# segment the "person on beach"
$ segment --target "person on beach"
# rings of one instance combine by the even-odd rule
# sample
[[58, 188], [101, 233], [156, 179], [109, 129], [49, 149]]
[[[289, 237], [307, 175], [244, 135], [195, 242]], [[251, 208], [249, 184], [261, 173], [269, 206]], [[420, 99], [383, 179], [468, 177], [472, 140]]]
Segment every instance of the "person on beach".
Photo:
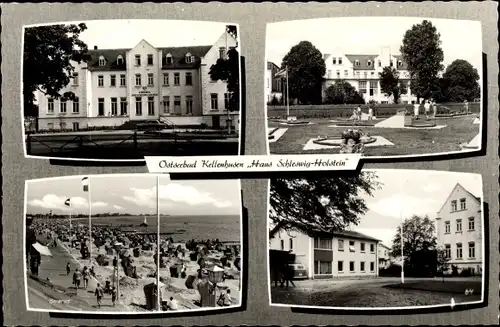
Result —
[[103, 291], [99, 283], [97, 283], [97, 286], [94, 294], [95, 294], [97, 302], [98, 308], [102, 307], [101, 306], [101, 302], [103, 295]]
[[431, 105], [432, 103], [433, 113], [433, 117], [436, 117], [437, 113], [437, 104], [435, 100], [432, 100], [432, 101]]
[[[230, 289], [227, 289], [225, 294], [223, 298], [223, 306], [230, 306], [232, 301], [230, 291]], [[224, 294], [223, 292], [222, 294]]]
[[79, 289], [81, 283], [81, 279], [82, 275], [78, 268], [77, 268], [74, 273], [73, 278], [74, 284], [77, 290]]
[[469, 109], [469, 105], [467, 100], [464, 100], [464, 109], [465, 113], [467, 113], [468, 115]]
[[429, 115], [431, 104], [430, 106], [429, 100], [426, 100], [424, 106], [424, 108], [426, 119], [429, 119]]
[[111, 295], [112, 305], [115, 306], [116, 302], [116, 298], [117, 294], [116, 292], [116, 288], [113, 286], [111, 291]]
[[67, 276], [70, 274], [71, 270], [70, 264], [68, 261], [66, 267]]
[[87, 289], [89, 280], [89, 272], [87, 266], [84, 266], [82, 273], [83, 277], [83, 282], [84, 282], [83, 286], [86, 290]]
[[178, 301], [172, 297], [171, 296], [167, 304], [168, 311], [169, 310], [175, 311], [179, 309]]

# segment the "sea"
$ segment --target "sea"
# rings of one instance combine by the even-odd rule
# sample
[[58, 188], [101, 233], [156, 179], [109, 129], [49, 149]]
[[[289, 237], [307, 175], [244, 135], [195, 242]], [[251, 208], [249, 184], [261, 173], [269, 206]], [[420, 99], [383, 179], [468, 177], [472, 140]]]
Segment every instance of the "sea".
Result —
[[[160, 218], [160, 234], [173, 238], [174, 242], [179, 242], [193, 239], [197, 240], [208, 239], [217, 239], [228, 242], [237, 242], [241, 241], [240, 230], [241, 232], [241, 217], [238, 215], [228, 215], [220, 216], [216, 215], [196, 216], [170, 216], [162, 215]], [[121, 227], [124, 231], [135, 231], [139, 233], [157, 233], [157, 215], [150, 216], [126, 216], [104, 217], [92, 217], [92, 224], [95, 226]], [[88, 218], [75, 218], [73, 223], [88, 224]], [[147, 226], [140, 226], [146, 217]]]

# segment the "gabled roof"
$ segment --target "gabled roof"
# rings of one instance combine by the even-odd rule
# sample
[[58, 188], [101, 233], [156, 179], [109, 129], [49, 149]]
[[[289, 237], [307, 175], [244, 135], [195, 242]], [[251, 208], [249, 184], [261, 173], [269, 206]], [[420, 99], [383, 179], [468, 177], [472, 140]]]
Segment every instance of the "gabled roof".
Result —
[[364, 240], [375, 241], [380, 242], [380, 240], [376, 238], [357, 232], [353, 231], [349, 231], [345, 230], [346, 231], [340, 231], [326, 232], [322, 231], [312, 232], [310, 236], [314, 237], [315, 236], [340, 237], [354, 239]]
[[325, 60], [332, 54], [324, 54], [323, 57], [324, 61]]
[[268, 61], [267, 62], [267, 69], [270, 70], [274, 70], [272, 69], [279, 70], [279, 65], [278, 67], [275, 63]]
[[[478, 204], [481, 204], [481, 198], [474, 195], [466, 189], [459, 183], [457, 183], [449, 194], [448, 196], [439, 210], [438, 213], [442, 211], [445, 205], [447, 204], [451, 197], [453, 193], [457, 188], [461, 188], [462, 189], [472, 198], [477, 201]], [[439, 216], [438, 218], [440, 218]]]
[[[347, 54], [345, 55], [348, 59], [353, 65], [353, 69], [356, 70], [375, 70], [376, 59], [379, 55], [357, 55]], [[367, 63], [369, 59], [372, 62], [371, 67], [370, 65], [369, 67]], [[359, 62], [359, 66], [355, 66], [355, 62], [357, 59]]]
[[[162, 51], [162, 68], [166, 69], [183, 68], [198, 68], [201, 62], [201, 58], [205, 56], [212, 47], [212, 45], [200, 46], [176, 47], [160, 48], [157, 49]], [[88, 64], [88, 69], [92, 71], [122, 71], [126, 70], [126, 53], [132, 49], [99, 49], [97, 50], [89, 50], [88, 52], [91, 58]], [[195, 57], [194, 63], [187, 63], [185, 56], [188, 53]], [[173, 63], [166, 65], [166, 56], [169, 52], [173, 58]], [[100, 55], [104, 57], [106, 61], [104, 66], [99, 66], [99, 59]], [[123, 58], [123, 64], [118, 66], [117, 59], [120, 54]]]

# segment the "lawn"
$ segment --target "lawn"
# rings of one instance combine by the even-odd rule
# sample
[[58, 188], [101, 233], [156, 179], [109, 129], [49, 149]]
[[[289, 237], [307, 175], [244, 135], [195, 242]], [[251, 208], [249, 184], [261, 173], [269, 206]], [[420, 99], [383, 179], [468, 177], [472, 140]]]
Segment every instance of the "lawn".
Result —
[[[438, 305], [449, 304], [452, 297], [456, 304], [467, 302], [480, 301], [481, 297], [480, 289], [472, 295], [465, 295], [464, 292], [458, 293], [449, 292], [444, 290], [439, 292], [435, 290], [429, 291], [418, 289], [406, 289], [387, 286], [400, 284], [374, 281], [369, 283], [347, 284], [339, 287], [311, 288], [307, 289], [301, 288], [281, 288], [271, 287], [271, 298], [273, 304], [288, 304], [309, 306], [332, 307], [396, 307], [419, 306]], [[447, 286], [456, 283], [456, 287], [463, 288], [464, 284], [461, 282], [449, 282]], [[427, 281], [418, 283], [419, 285], [427, 284]]]
[[[480, 124], [473, 124], [475, 117], [469, 116], [467, 117], [460, 117], [436, 119], [436, 125], [448, 125], [441, 129], [402, 129], [367, 127], [359, 127], [360, 130], [373, 136], [381, 136], [392, 142], [395, 146], [371, 147], [365, 147], [365, 156], [391, 156], [436, 153], [441, 153], [461, 150], [460, 144], [469, 143], [479, 132]], [[304, 145], [311, 139], [320, 136], [340, 136], [342, 132], [351, 127], [328, 127], [335, 124], [325, 117], [324, 119], [310, 119], [316, 124], [301, 126], [283, 126], [269, 121], [270, 130], [275, 127], [284, 127], [289, 128], [278, 141], [269, 144], [270, 154], [322, 154], [329, 153], [334, 154], [340, 152], [338, 147], [316, 150], [303, 150]]]

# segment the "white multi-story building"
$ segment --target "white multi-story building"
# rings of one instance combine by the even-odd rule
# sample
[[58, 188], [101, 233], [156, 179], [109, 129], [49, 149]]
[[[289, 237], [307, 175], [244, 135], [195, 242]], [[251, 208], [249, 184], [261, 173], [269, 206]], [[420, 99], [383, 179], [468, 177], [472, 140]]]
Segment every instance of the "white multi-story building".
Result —
[[228, 122], [235, 128], [239, 130], [239, 111], [229, 112], [229, 96], [226, 83], [222, 81], [212, 81], [209, 74], [210, 68], [220, 58], [226, 57], [228, 49], [237, 47], [237, 41], [230, 33], [223, 33], [214, 45], [180, 47], [156, 48], [145, 40], [140, 41], [133, 49], [98, 49], [88, 50], [92, 58], [88, 63], [74, 64], [75, 70], [71, 83], [59, 93], [70, 91], [76, 95], [75, 101], [63, 101], [47, 97], [40, 92], [35, 94], [39, 108], [39, 130], [77, 130], [82, 128], [104, 126], [118, 126], [130, 121], [166, 119], [177, 126], [205, 124], [214, 128], [227, 126]]
[[457, 184], [452, 191], [438, 213], [436, 220], [437, 244], [445, 249], [449, 259], [449, 264], [457, 267], [459, 272], [465, 268], [472, 269], [474, 273], [482, 273], [483, 258], [482, 243], [483, 239], [482, 228], [482, 214], [481, 199], [475, 196], [464, 188], [461, 184]]
[[391, 259], [390, 253], [391, 249], [389, 247], [382, 243], [378, 243], [378, 253], [379, 269], [386, 268], [388, 268], [392, 262], [392, 257]]
[[346, 54], [337, 50], [323, 56], [326, 67], [326, 72], [324, 77], [323, 94], [328, 87], [334, 84], [338, 81], [344, 81], [350, 83], [363, 97], [366, 102], [373, 101], [380, 103], [393, 103], [393, 97], [388, 97], [381, 91], [379, 72], [380, 74], [385, 66], [394, 67], [399, 73], [399, 79], [407, 87], [407, 92], [401, 95], [400, 102], [408, 104], [418, 100], [413, 94], [412, 96], [409, 82], [410, 78], [407, 66], [401, 55], [392, 54], [389, 47], [383, 47], [378, 54]]
[[274, 96], [278, 100], [282, 99], [283, 91], [282, 93], [283, 85], [283, 80], [280, 78], [276, 78], [275, 76], [280, 70], [278, 66], [272, 62], [267, 61], [266, 78], [266, 89], [265, 87], [266, 93], [266, 101], [271, 102]]

